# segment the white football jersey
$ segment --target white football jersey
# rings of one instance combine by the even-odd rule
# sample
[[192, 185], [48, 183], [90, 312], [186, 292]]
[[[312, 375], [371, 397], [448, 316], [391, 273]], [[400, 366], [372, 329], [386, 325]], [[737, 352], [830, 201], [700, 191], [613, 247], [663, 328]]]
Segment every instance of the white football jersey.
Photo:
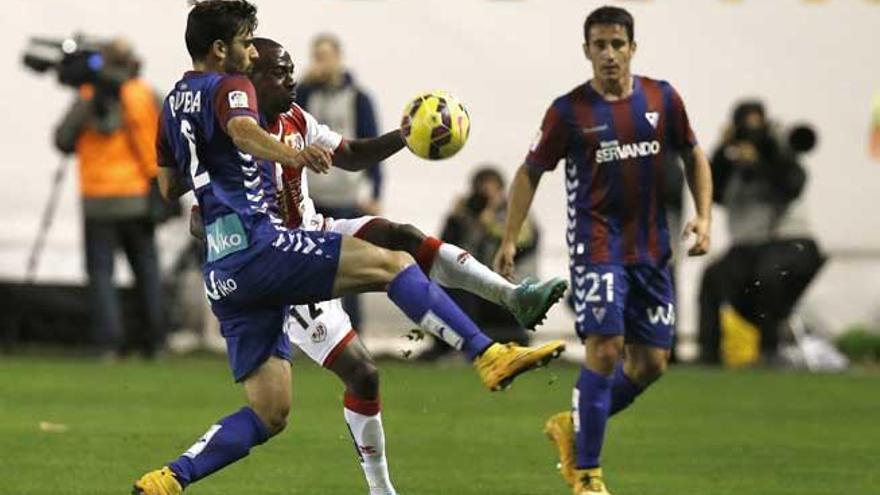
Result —
[[[308, 230], [322, 229], [323, 217], [316, 213], [313, 201], [309, 198], [307, 177], [303, 170], [286, 167], [276, 164], [276, 177], [279, 194], [279, 207], [289, 228], [302, 228]], [[296, 104], [292, 104], [290, 110], [280, 115], [276, 122], [269, 127], [268, 131], [278, 140], [300, 151], [309, 145], [318, 145], [334, 151], [342, 144], [342, 136], [323, 124], [319, 124], [315, 118]]]

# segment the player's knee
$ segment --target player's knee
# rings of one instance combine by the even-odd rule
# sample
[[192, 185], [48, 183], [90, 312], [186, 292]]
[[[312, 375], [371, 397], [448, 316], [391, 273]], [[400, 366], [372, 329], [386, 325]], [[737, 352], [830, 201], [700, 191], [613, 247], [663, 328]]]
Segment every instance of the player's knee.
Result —
[[367, 399], [373, 399], [379, 396], [379, 373], [378, 369], [374, 363], [367, 361], [363, 361], [356, 366], [352, 371], [347, 384], [351, 392], [360, 397]]
[[660, 378], [665, 372], [667, 368], [667, 359], [650, 359], [636, 365], [633, 380], [641, 386], [647, 386]]
[[623, 358], [623, 346], [619, 339], [600, 339], [594, 343], [592, 351], [592, 357], [606, 368], [611, 369]]

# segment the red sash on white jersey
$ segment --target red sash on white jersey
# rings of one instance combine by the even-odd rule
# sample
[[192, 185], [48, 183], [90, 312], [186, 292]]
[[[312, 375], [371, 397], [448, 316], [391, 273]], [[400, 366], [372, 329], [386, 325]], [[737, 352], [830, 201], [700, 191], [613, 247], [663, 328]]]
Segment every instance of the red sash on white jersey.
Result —
[[[288, 228], [317, 229], [322, 219], [315, 212], [314, 204], [309, 196], [307, 180], [303, 170], [276, 165], [276, 183], [279, 193], [279, 208]], [[269, 132], [282, 142], [301, 152], [307, 145], [318, 144], [335, 151], [342, 142], [341, 136], [323, 125], [319, 125], [313, 117], [294, 103], [288, 112], [281, 114], [275, 123], [269, 127]]]

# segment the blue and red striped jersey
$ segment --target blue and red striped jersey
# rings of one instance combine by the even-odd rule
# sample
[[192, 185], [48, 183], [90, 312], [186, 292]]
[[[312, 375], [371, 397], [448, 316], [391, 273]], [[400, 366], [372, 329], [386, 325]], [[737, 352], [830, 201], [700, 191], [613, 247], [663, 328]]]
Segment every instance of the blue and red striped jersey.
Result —
[[206, 231], [206, 259], [208, 264], [221, 263], [230, 266], [237, 266], [256, 257], [260, 250], [250, 248], [258, 244], [266, 245], [278, 239], [284, 224], [278, 215], [275, 182], [275, 165], [255, 158], [239, 150], [226, 132], [226, 125], [232, 117], [247, 116], [259, 122], [256, 96], [252, 84], [245, 76], [205, 72], [187, 72], [164, 101], [157, 140], [159, 166], [176, 169], [194, 195], [200, 208]]
[[566, 236], [571, 261], [576, 264], [593, 263], [666, 265], [672, 252], [663, 201], [664, 169], [668, 154], [680, 152], [697, 145], [682, 99], [668, 82], [637, 76], [634, 80], [633, 94], [624, 99], [609, 102], [587, 82], [555, 100], [546, 113], [540, 130], [526, 158], [526, 165], [546, 172], [555, 169], [560, 160], [565, 159], [568, 224]]

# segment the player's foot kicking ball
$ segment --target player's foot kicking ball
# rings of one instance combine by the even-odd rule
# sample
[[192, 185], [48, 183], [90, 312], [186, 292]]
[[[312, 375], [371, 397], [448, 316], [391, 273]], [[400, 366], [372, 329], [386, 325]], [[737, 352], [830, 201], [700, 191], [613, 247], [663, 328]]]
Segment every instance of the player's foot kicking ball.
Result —
[[574, 490], [573, 493], [576, 495], [611, 495], [604, 484], [601, 467], [583, 470], [576, 470]]
[[183, 491], [182, 487], [168, 467], [163, 468], [149, 472], [144, 475], [138, 480], [135, 483], [132, 491], [132, 495], [180, 495]]
[[575, 469], [574, 432], [571, 413], [569, 410], [552, 415], [545, 423], [544, 428], [544, 432], [551, 441], [556, 445], [559, 456], [559, 468], [561, 476], [569, 486], [573, 486], [575, 482]]
[[542, 283], [527, 279], [517, 286], [513, 294], [509, 309], [523, 328], [532, 329], [543, 322], [549, 309], [562, 298], [568, 285], [565, 279], [557, 277]]
[[474, 364], [485, 386], [493, 391], [503, 390], [509, 387], [513, 380], [520, 374], [527, 371], [545, 366], [552, 360], [559, 357], [565, 348], [565, 343], [560, 340], [556, 340], [538, 347], [521, 347], [512, 343], [504, 344], [493, 344], [474, 360]]

